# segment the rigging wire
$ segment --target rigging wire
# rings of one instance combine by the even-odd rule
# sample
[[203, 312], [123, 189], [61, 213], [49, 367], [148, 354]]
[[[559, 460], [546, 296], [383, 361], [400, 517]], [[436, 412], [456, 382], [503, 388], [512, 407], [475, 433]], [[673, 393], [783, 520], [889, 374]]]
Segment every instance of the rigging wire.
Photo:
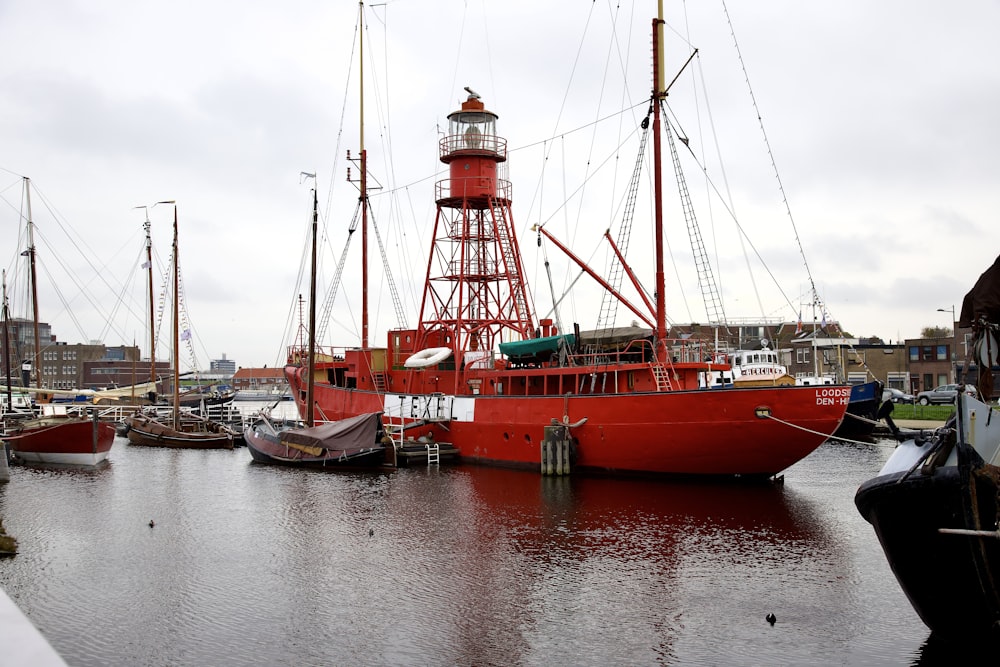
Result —
[[722, 5], [738, 60], [743, 73], [754, 111], [758, 120], [758, 124], [785, 209], [793, 230], [796, 242], [809, 283], [814, 300], [823, 308], [812, 276], [793, 214], [778, 170], [773, 152], [762, 118], [755, 94], [750, 83], [750, 79], [745, 65], [726, 2], [722, 0]]

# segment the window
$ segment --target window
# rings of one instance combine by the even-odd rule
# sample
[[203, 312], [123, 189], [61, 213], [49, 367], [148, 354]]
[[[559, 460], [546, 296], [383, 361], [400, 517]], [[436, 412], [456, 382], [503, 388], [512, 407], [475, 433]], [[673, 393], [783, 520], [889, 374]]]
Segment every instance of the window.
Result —
[[887, 386], [889, 387], [898, 389], [906, 392], [908, 388], [908, 374], [904, 372], [893, 372], [891, 371], [887, 373]]
[[936, 360], [942, 361], [947, 361], [949, 358], [947, 345], [938, 345], [936, 348]]
[[909, 349], [909, 360], [914, 362], [920, 360], [919, 353], [919, 347], [915, 346], [911, 346]]
[[809, 363], [810, 359], [809, 348], [801, 347], [796, 349], [796, 363]]

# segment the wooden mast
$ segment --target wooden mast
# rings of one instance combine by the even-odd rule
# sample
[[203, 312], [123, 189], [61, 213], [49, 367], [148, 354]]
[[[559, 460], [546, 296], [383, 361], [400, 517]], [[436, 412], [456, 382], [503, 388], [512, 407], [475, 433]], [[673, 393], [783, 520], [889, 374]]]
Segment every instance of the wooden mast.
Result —
[[2, 334], [3, 352], [3, 360], [5, 371], [5, 391], [7, 399], [7, 411], [13, 412], [13, 404], [11, 382], [10, 348], [9, 345], [9, 314], [7, 294], [6, 273], [5, 268], [2, 272], [2, 316], [3, 330]]
[[173, 420], [172, 424], [174, 430], [180, 430], [179, 378], [179, 267], [178, 244], [178, 215], [177, 206], [174, 201], [159, 202], [173, 204], [174, 208], [173, 237], [172, 253], [173, 261], [173, 288], [172, 321], [173, 371]]
[[32, 303], [33, 334], [34, 350], [32, 364], [35, 377], [35, 386], [40, 389], [42, 387], [41, 366], [39, 362], [41, 357], [38, 309], [37, 279], [36, 264], [36, 251], [33, 236], [33, 225], [30, 198], [30, 178], [24, 177], [24, 182], [26, 202], [27, 224], [27, 237], [30, 273], [30, 283]]
[[312, 236], [310, 285], [308, 357], [307, 368], [307, 395], [306, 400], [308, 409], [305, 418], [305, 427], [312, 427], [314, 423], [315, 358], [316, 332], [316, 292], [318, 216], [318, 197], [315, 182], [315, 174], [306, 174], [314, 179], [313, 192], [313, 210], [311, 231]]
[[146, 211], [146, 218], [144, 223], [144, 227], [146, 235], [146, 259], [149, 312], [150, 352], [150, 381], [153, 385], [154, 400], [150, 402], [155, 403], [156, 383], [155, 346], [156, 342], [155, 327], [155, 311], [152, 262], [151, 237], [151, 224], [148, 214], [148, 207], [143, 206]]

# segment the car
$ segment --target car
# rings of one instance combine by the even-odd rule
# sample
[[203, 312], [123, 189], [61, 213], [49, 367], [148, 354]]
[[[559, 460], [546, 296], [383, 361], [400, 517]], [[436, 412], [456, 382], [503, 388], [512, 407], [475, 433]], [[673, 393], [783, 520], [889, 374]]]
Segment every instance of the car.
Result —
[[976, 396], [976, 389], [973, 385], [945, 384], [937, 387], [933, 389], [919, 392], [916, 396], [916, 402], [925, 406], [931, 404], [946, 404], [954, 402], [957, 394], [960, 389], [970, 396]]
[[896, 388], [890, 388], [892, 387], [884, 389], [882, 396], [882, 402], [891, 401], [892, 403], [903, 404], [912, 404], [916, 401], [914, 395], [902, 391]]

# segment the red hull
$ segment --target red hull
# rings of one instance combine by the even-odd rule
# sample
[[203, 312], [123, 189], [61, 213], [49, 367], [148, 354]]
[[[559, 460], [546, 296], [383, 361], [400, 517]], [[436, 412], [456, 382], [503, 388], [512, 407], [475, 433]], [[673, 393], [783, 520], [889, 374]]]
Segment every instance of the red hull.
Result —
[[[695, 338], [667, 339], [661, 192], [657, 187], [654, 226], [656, 250], [655, 303], [641, 295], [650, 317], [625, 301], [615, 288], [559, 244], [575, 262], [649, 326], [603, 327], [591, 332], [560, 330], [561, 323], [535, 318], [512, 216], [510, 183], [505, 179], [506, 141], [496, 134], [497, 115], [486, 109], [478, 94], [466, 87], [469, 97], [448, 119], [448, 131], [439, 144], [441, 162], [448, 165], [450, 177], [435, 185], [437, 207], [417, 328], [389, 330], [385, 348], [368, 346], [367, 267], [363, 260], [362, 348], [316, 351], [315, 340], [289, 348], [288, 363], [312, 366], [312, 382], [298, 365], [284, 369], [301, 416], [335, 421], [366, 412], [382, 411], [388, 426], [454, 445], [465, 462], [540, 468], [547, 474], [563, 474], [569, 469], [630, 474], [766, 477], [778, 473], [808, 455], [839, 427], [850, 399], [850, 386], [832, 386], [701, 389], [713, 376], [732, 369], [708, 342]], [[651, 106], [655, 182], [660, 184], [660, 94], [655, 91]], [[639, 290], [641, 282], [619, 254], [617, 266]], [[654, 74], [659, 61], [657, 30], [662, 22], [653, 21]], [[361, 194], [365, 202], [365, 161], [362, 157]], [[538, 234], [555, 241], [539, 224]], [[632, 222], [623, 220], [623, 236]]]
[[[464, 462], [539, 468], [544, 427], [557, 422], [580, 425], [571, 428], [575, 469], [604, 472], [712, 476], [773, 476], [811, 453], [834, 432], [844, 417], [850, 387], [774, 387], [605, 394], [579, 394], [510, 396], [496, 395], [397, 394], [338, 387], [318, 381], [314, 388], [317, 408], [325, 418], [335, 420], [365, 412], [384, 411], [390, 423], [414, 422], [429, 402], [446, 405], [446, 419], [421, 425], [417, 433], [431, 432], [436, 440], [455, 444]], [[287, 367], [286, 373], [301, 415], [305, 411], [304, 386], [299, 368]], [[418, 372], [391, 374], [395, 385], [417, 386]], [[488, 372], [476, 374], [486, 387], [491, 379]], [[435, 371], [441, 386], [449, 371]], [[511, 381], [510, 373], [492, 379]]]
[[[16, 456], [25, 462], [85, 465], [95, 465], [107, 459], [112, 446], [115, 434], [114, 426], [105, 422], [94, 423], [91, 419], [80, 419], [69, 417], [46, 417], [39, 420], [32, 420], [21, 425], [19, 429], [3, 438], [9, 445]], [[97, 431], [95, 443], [95, 427]]]

